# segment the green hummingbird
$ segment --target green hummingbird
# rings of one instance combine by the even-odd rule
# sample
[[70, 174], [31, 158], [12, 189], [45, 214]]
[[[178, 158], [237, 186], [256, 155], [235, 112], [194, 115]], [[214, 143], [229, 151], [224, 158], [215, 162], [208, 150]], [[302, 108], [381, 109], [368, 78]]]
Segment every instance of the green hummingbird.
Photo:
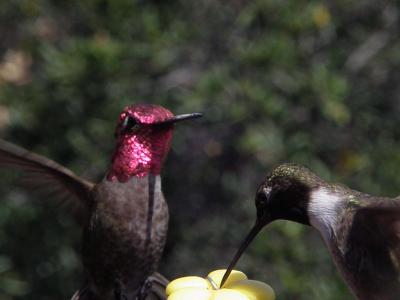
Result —
[[341, 184], [329, 183], [322, 179], [305, 167], [293, 164], [285, 164], [278, 167], [271, 172], [257, 190], [255, 201], [257, 215], [255, 224], [232, 260], [222, 281], [221, 287], [242, 254], [250, 243], [263, 228], [274, 220], [283, 219], [311, 226], [318, 230], [324, 241], [338, 270], [355, 297], [360, 300], [400, 300], [400, 197], [393, 198], [372, 196], [349, 188]]

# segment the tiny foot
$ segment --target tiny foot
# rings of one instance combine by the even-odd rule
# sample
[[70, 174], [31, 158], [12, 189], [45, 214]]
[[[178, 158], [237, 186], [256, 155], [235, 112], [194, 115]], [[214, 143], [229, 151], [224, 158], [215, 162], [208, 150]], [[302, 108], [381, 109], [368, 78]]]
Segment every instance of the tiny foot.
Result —
[[140, 289], [139, 294], [138, 292], [137, 300], [145, 300], [148, 294], [152, 287], [152, 281], [150, 279], [146, 279], [146, 281], [145, 281]]

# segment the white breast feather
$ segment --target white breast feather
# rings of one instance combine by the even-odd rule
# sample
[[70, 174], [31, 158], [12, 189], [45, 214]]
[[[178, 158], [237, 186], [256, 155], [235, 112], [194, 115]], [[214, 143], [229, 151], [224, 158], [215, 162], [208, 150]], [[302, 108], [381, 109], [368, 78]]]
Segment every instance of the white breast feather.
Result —
[[330, 191], [324, 188], [320, 188], [316, 190], [311, 192], [310, 200], [308, 210], [311, 226], [312, 225], [317, 228], [327, 242], [332, 235], [333, 233], [332, 227], [333, 229], [337, 224], [337, 208], [342, 199]]

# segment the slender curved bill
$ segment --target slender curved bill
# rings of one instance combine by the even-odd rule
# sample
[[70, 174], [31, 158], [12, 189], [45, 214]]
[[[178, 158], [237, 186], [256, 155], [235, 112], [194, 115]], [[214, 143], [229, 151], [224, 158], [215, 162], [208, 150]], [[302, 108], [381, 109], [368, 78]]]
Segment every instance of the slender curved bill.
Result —
[[264, 224], [258, 220], [257, 220], [253, 227], [248, 234], [245, 239], [240, 246], [229, 265], [222, 279], [220, 287], [222, 288], [224, 284], [228, 278], [230, 274], [236, 265], [238, 261], [244, 252], [254, 239], [264, 226], [266, 224]]

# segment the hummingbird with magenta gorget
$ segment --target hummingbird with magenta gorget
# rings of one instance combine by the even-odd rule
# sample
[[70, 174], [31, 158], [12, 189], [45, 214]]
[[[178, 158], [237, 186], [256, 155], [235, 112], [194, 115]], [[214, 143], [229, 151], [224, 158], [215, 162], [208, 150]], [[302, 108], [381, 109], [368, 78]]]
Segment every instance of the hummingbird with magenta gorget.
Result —
[[83, 229], [82, 252], [83, 265], [87, 273], [87, 282], [73, 295], [72, 300], [122, 300], [165, 299], [164, 288], [167, 281], [160, 274], [155, 273], [165, 245], [169, 218], [168, 208], [162, 193], [160, 174], [162, 166], [170, 148], [175, 122], [201, 117], [199, 113], [187, 114], [174, 116], [170, 111], [160, 106], [147, 104], [137, 104], [126, 107], [119, 116], [115, 132], [116, 144], [111, 164], [102, 181], [95, 184], [81, 178], [55, 162], [0, 139], [0, 167], [15, 169], [22, 172], [23, 181], [27, 186], [61, 198], [73, 207], [73, 211]]
[[255, 224], [235, 255], [228, 268], [222, 281], [221, 287], [226, 280], [242, 254], [250, 243], [263, 228], [274, 220], [288, 220], [311, 226], [318, 230], [324, 241], [339, 272], [355, 297], [360, 300], [400, 300], [400, 197], [395, 198], [377, 197], [353, 190], [341, 184], [328, 183], [303, 166], [292, 164], [285, 164], [278, 167], [269, 174], [257, 191], [255, 199], [257, 215]]

